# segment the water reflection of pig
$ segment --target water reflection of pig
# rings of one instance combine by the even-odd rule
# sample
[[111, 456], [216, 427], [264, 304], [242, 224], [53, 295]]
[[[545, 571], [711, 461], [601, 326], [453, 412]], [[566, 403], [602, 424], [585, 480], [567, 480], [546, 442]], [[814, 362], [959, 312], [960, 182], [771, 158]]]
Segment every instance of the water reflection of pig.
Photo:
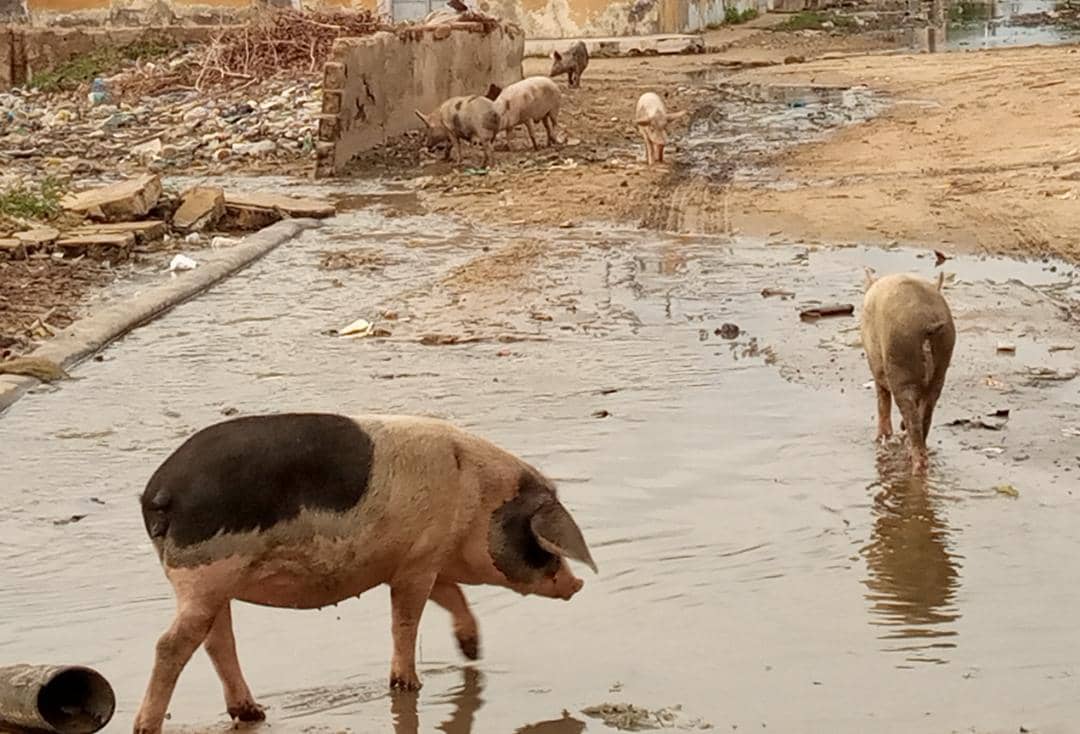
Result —
[[477, 623], [458, 584], [497, 584], [518, 592], [568, 600], [584, 585], [565, 563], [568, 557], [596, 567], [578, 527], [558, 498], [553, 484], [530, 465], [481, 438], [434, 419], [375, 415], [352, 419], [332, 414], [286, 414], [238, 418], [213, 425], [188, 438], [153, 474], [141, 499], [145, 525], [178, 600], [176, 618], [157, 644], [153, 674], [135, 722], [136, 733], [158, 734], [179, 675], [199, 644], [204, 644], [224, 687], [227, 709], [234, 720], [264, 719], [241, 673], [234, 642], [230, 606], [233, 599], [274, 607], [315, 608], [340, 602], [386, 582], [390, 587], [394, 649], [389, 683], [393, 689], [417, 690], [421, 685], [415, 669], [415, 642], [421, 614], [429, 599], [450, 612], [461, 653], [473, 660], [480, 654]]

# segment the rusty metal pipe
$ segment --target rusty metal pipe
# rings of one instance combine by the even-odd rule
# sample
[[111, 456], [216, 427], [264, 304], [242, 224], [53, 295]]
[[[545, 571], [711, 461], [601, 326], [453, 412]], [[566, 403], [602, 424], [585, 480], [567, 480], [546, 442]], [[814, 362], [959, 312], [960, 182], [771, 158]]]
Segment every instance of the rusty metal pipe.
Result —
[[115, 696], [112, 688], [105, 678], [92, 669], [80, 666], [22, 665], [0, 667], [0, 730], [49, 732], [53, 734], [93, 734], [103, 728], [111, 719], [115, 710]]

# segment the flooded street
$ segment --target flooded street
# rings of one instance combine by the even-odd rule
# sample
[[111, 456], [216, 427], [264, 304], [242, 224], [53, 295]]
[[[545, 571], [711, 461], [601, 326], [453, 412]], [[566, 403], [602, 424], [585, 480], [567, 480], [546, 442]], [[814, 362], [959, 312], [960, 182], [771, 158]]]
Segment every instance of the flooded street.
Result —
[[[77, 661], [97, 668], [117, 689], [118, 713], [105, 732], [128, 731], [149, 674], [154, 642], [172, 618], [173, 598], [143, 528], [136, 498], [156, 465], [192, 432], [229, 414], [308, 410], [421, 413], [451, 419], [518, 453], [555, 479], [591, 545], [601, 571], [569, 605], [485, 587], [466, 589], [480, 623], [483, 658], [463, 668], [445, 611], [429, 606], [420, 631], [420, 697], [388, 696], [386, 678], [391, 648], [389, 599], [384, 586], [335, 608], [301, 613], [234, 604], [241, 663], [274, 731], [571, 732], [609, 730], [580, 710], [606, 702], [681, 708], [676, 718], [686, 729], [707, 721], [717, 730], [800, 732], [1066, 732], [1079, 715], [1080, 638], [1075, 634], [1078, 476], [1080, 469], [1080, 378], [1076, 327], [1062, 318], [1080, 297], [1080, 272], [1065, 263], [958, 257], [943, 264], [958, 330], [957, 349], [932, 433], [930, 484], [914, 483], [899, 448], [874, 451], [874, 403], [853, 317], [801, 322], [798, 309], [821, 303], [861, 303], [863, 266], [935, 274], [933, 257], [911, 250], [840, 249], [580, 227], [553, 231], [473, 227], [416, 211], [407, 192], [369, 198], [392, 208], [352, 211], [306, 233], [228, 281], [114, 344], [59, 389], [42, 389], [13, 406], [1, 420], [0, 643], [8, 660]], [[219, 683], [201, 651], [181, 676], [165, 731], [228, 729]], [[341, 338], [330, 334], [361, 316], [392, 332], [387, 338]], [[326, 252], [350, 252], [368, 265], [340, 271], [318, 267]], [[735, 340], [716, 334], [725, 322], [740, 327]], [[765, 287], [790, 291], [794, 297], [762, 297]], [[1014, 356], [995, 353], [1001, 340], [1016, 344]], [[977, 418], [997, 430], [948, 423]]]

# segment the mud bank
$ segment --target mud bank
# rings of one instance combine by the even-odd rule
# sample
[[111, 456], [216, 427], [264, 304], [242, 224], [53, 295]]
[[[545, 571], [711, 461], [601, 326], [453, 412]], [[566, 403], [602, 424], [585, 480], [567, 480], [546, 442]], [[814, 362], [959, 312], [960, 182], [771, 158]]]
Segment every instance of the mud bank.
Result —
[[[0, 593], [0, 638], [13, 659], [73, 658], [92, 664], [114, 683], [119, 709], [109, 732], [128, 726], [148, 674], [153, 644], [173, 606], [133, 499], [157, 463], [191, 432], [225, 414], [297, 409], [416, 412], [450, 418], [516, 450], [557, 479], [603, 570], [570, 605], [484, 588], [468, 589], [484, 635], [485, 659], [475, 668], [461, 668], [445, 613], [431, 608], [421, 624], [421, 695], [389, 698], [384, 681], [390, 643], [388, 597], [382, 589], [317, 613], [237, 606], [240, 659], [276, 730], [513, 731], [606, 731], [581, 710], [616, 700], [653, 710], [675, 706], [720, 728], [814, 731], [1065, 731], [1080, 712], [1072, 692], [1080, 670], [1067, 648], [1077, 596], [1067, 560], [1080, 551], [1072, 525], [1078, 457], [1077, 351], [1075, 330], [1064, 314], [1079, 298], [1077, 270], [1063, 263], [960, 257], [944, 264], [959, 331], [957, 351], [931, 439], [931, 481], [913, 486], [899, 451], [873, 447], [874, 404], [852, 317], [803, 323], [797, 313], [808, 304], [858, 300], [863, 265], [934, 273], [934, 260], [906, 249], [830, 248], [607, 229], [486, 228], [422, 212], [400, 217], [411, 195], [350, 184], [337, 190], [381, 205], [335, 219], [103, 351], [103, 360], [76, 368], [78, 380], [12, 407], [0, 424], [0, 442], [17, 461], [0, 464], [0, 562], [9, 572]], [[168, 730], [226, 730], [218, 681], [200, 653], [181, 677]], [[384, 255], [375, 268], [325, 270], [325, 252], [350, 252], [362, 244]], [[380, 322], [388, 337], [348, 339], [328, 335], [359, 316]], [[1009, 409], [1000, 431], [945, 424]], [[431, 346], [427, 333], [470, 338], [458, 346]], [[996, 343], [1008, 339], [1018, 346], [1014, 357], [997, 354]], [[739, 325], [734, 340], [714, 333], [724, 322]], [[764, 297], [766, 287], [789, 290], [793, 297]], [[994, 489], [1010, 483], [1017, 498]]]

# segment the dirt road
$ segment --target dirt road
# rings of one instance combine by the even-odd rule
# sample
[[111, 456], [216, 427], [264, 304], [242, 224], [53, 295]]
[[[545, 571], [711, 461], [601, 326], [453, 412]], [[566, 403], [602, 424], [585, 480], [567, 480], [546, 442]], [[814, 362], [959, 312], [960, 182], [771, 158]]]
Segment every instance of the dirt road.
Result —
[[[582, 90], [567, 93], [562, 119], [570, 146], [533, 155], [521, 133], [498, 171], [480, 180], [436, 165], [429, 169], [436, 177], [423, 184], [433, 209], [484, 220], [554, 224], [598, 220], [701, 233], [736, 233], [814, 242], [913, 243], [954, 251], [988, 251], [1029, 255], [1055, 254], [1074, 261], [1080, 258], [1080, 222], [1076, 209], [1080, 188], [1080, 82], [1072, 72], [1078, 59], [1075, 47], [1032, 48], [929, 55], [866, 54], [860, 39], [756, 33], [737, 36], [721, 54], [634, 60], [595, 60], [584, 77]], [[786, 145], [767, 151], [754, 150], [752, 124], [728, 146], [686, 148], [715, 105], [718, 90], [775, 87], [864, 86], [880, 100], [879, 113], [861, 124], [838, 128], [819, 141], [802, 143], [794, 132]], [[636, 97], [648, 88], [667, 92], [669, 108], [694, 110], [690, 125], [676, 131], [668, 167], [647, 170], [641, 145], [629, 122]], [[711, 175], [702, 175], [693, 158], [704, 149], [715, 159]], [[730, 175], [746, 165], [760, 171], [748, 181]], [[781, 64], [786, 56], [827, 57], [799, 64]], [[527, 60], [525, 73], [542, 73], [543, 61]], [[773, 65], [738, 70], [747, 63]]]

